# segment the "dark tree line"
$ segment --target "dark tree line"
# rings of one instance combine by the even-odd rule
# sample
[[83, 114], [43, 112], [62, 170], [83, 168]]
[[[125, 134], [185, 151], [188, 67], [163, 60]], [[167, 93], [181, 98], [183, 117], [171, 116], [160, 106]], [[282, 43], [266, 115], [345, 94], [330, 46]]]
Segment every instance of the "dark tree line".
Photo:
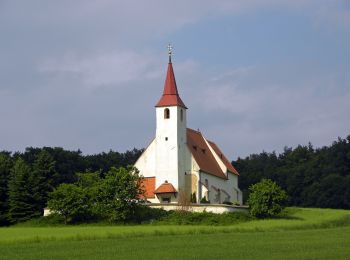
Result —
[[29, 147], [22, 153], [17, 152], [13, 153], [5, 151], [0, 152], [0, 226], [27, 220], [34, 217], [41, 216], [48, 199], [48, 194], [54, 190], [57, 186], [63, 183], [72, 183], [78, 180], [77, 173], [92, 172], [99, 172], [102, 178], [112, 167], [118, 168], [133, 165], [142, 152], [142, 150], [135, 149], [122, 153], [111, 151], [93, 155], [83, 155], [80, 150], [76, 151], [70, 151], [59, 148], [52, 148], [48, 147], [40, 148], [35, 148]]
[[[22, 153], [13, 153], [5, 151], [0, 152], [0, 226], [27, 220], [34, 217], [42, 215], [43, 209], [47, 204], [48, 194], [62, 183], [74, 183], [78, 181], [78, 173], [98, 172], [102, 178], [112, 167], [119, 168], [134, 164], [143, 151], [136, 149], [122, 153], [112, 151], [93, 155], [83, 155], [80, 150], [76, 151], [70, 151], [59, 148], [43, 147], [45, 148], [28, 148]], [[253, 154], [243, 159], [239, 158], [232, 163], [241, 174], [238, 184], [244, 193], [244, 199], [248, 198], [248, 188], [262, 179], [271, 179], [287, 191], [289, 198], [289, 205], [312, 207], [325, 207], [350, 209], [350, 135], [345, 139], [338, 138], [331, 146], [314, 149], [311, 144], [304, 146], [300, 145], [293, 149], [286, 147], [281, 154], [263, 152], [259, 154]]]
[[248, 196], [248, 190], [249, 186], [258, 182], [263, 178], [272, 179], [285, 190], [286, 190], [289, 196], [288, 204], [297, 206], [331, 208], [337, 208], [350, 209], [350, 135], [345, 139], [338, 138], [331, 146], [315, 149], [311, 144], [304, 146], [300, 145], [293, 149], [285, 147], [284, 152], [278, 155], [274, 152], [271, 153], [263, 152], [259, 154], [253, 154], [243, 159], [239, 158], [232, 162], [240, 173], [239, 185], [243, 192], [245, 200]]

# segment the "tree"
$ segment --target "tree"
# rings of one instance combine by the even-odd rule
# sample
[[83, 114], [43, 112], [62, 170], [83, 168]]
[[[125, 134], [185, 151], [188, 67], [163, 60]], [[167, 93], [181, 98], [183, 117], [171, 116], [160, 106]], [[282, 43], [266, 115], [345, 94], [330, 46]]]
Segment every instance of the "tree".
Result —
[[328, 208], [332, 206], [339, 208], [350, 208], [350, 202], [349, 204], [350, 196], [349, 198], [350, 190], [350, 175], [346, 177], [341, 176], [336, 174], [330, 174], [320, 180], [318, 187], [319, 188], [317, 197], [313, 204], [317, 206], [317, 207]]
[[12, 166], [12, 161], [9, 153], [0, 153], [0, 226], [8, 224], [8, 181], [9, 179]]
[[37, 211], [34, 204], [35, 200], [33, 196], [33, 185], [31, 175], [31, 170], [29, 166], [25, 162], [22, 158], [17, 159], [13, 168], [12, 169], [8, 185], [9, 191], [9, 218], [12, 223], [28, 220], [31, 218], [36, 217], [40, 215]]
[[131, 218], [134, 213], [137, 206], [137, 200], [142, 192], [140, 185], [140, 177], [136, 168], [130, 167], [125, 168], [121, 167], [118, 169], [112, 167], [109, 171], [106, 176], [102, 181], [98, 199], [98, 203], [100, 206], [100, 214], [106, 218], [111, 221], [118, 222], [122, 222], [126, 221]]
[[277, 156], [275, 153], [269, 153], [263, 152], [259, 154], [253, 154], [243, 159], [239, 158], [232, 163], [240, 173], [240, 187], [243, 192], [243, 196], [245, 199], [249, 197], [249, 187], [264, 178], [273, 180], [285, 190], [289, 196], [288, 204], [296, 206], [324, 207], [350, 209], [349, 189], [350, 169], [350, 135], [345, 139], [338, 138], [331, 146], [314, 149], [310, 142], [307, 146], [298, 145], [295, 149], [286, 147], [282, 153]]
[[287, 199], [287, 195], [285, 191], [280, 188], [276, 183], [269, 179], [265, 179], [253, 185], [249, 188], [250, 192], [248, 203], [250, 207], [250, 214], [255, 217], [262, 218], [274, 216], [278, 215], [283, 209]]
[[47, 202], [49, 192], [53, 191], [54, 180], [57, 174], [55, 168], [55, 162], [50, 154], [46, 150], [42, 150], [37, 156], [33, 164], [33, 169], [32, 173], [33, 195], [35, 202], [36, 209], [38, 213], [42, 214]]
[[73, 222], [77, 220], [86, 219], [90, 215], [90, 210], [91, 206], [89, 202], [89, 199], [85, 192], [83, 188], [78, 186], [74, 184], [62, 184], [56, 188], [50, 195], [50, 199], [48, 202], [48, 206], [51, 211], [60, 215], [64, 217], [65, 223], [66, 224], [69, 222]]
[[111, 167], [117, 167], [115, 168], [123, 167], [127, 167], [127, 165], [133, 165], [140, 156], [143, 151], [143, 149], [139, 150], [134, 148], [133, 150], [127, 151], [125, 153], [121, 153], [113, 151], [109, 151], [108, 153], [103, 152], [99, 154], [91, 155], [87, 155], [84, 157], [86, 166], [86, 170], [87, 169], [91, 171], [97, 171], [101, 170], [101, 172], [105, 173], [109, 171]]
[[142, 192], [140, 185], [140, 178], [136, 169], [132, 167], [124, 168], [122, 167], [118, 169], [112, 167], [103, 179], [100, 176], [100, 172], [90, 173], [81, 173], [77, 174], [78, 181], [73, 184], [62, 184], [55, 189], [50, 195], [50, 199], [47, 206], [53, 211], [65, 218], [66, 223], [79, 220], [96, 219], [106, 219], [112, 222], [123, 222], [132, 219], [136, 209], [139, 196]]

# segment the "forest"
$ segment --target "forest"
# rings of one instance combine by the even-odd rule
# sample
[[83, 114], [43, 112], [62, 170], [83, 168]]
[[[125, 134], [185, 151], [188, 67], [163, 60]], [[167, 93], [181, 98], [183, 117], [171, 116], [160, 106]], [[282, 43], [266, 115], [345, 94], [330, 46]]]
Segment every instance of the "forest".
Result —
[[[47, 201], [51, 192], [62, 183], [76, 183], [78, 177], [85, 173], [98, 173], [101, 178], [105, 177], [112, 167], [117, 168], [133, 165], [142, 153], [143, 149], [135, 149], [121, 153], [112, 151], [91, 155], [85, 155], [80, 151], [71, 151], [56, 147], [30, 148], [22, 152], [13, 152], [4, 151], [0, 152], [0, 225], [7, 225], [27, 220], [35, 217], [42, 216], [43, 210], [47, 205]], [[294, 148], [285, 147], [283, 152], [279, 154], [273, 152], [269, 153], [264, 151], [259, 154], [253, 154], [245, 158], [239, 158], [232, 163], [240, 173], [239, 186], [243, 192], [244, 200], [248, 198], [249, 187], [263, 179], [272, 179], [288, 193], [288, 205], [293, 206], [350, 209], [350, 136], [344, 139], [339, 138], [330, 145], [320, 148], [314, 148], [310, 143], [305, 146], [300, 145]]]
[[258, 182], [263, 178], [273, 180], [285, 190], [286, 190], [289, 197], [288, 202], [289, 206], [315, 207], [322, 208], [335, 208], [350, 209], [350, 134], [346, 139], [339, 138], [330, 145], [320, 148], [314, 148], [311, 143], [305, 146], [300, 145], [294, 148], [285, 147], [283, 152], [279, 154], [263, 152], [259, 154], [253, 154], [243, 159], [239, 158], [232, 162], [240, 174], [239, 181], [239, 186], [243, 193], [245, 201], [248, 197], [248, 190], [249, 186]]

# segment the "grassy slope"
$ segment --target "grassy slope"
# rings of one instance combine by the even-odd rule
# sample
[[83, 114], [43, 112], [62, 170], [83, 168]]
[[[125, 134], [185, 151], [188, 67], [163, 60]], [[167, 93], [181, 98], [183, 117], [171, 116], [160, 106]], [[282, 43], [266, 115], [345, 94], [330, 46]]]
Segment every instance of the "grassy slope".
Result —
[[[59, 258], [93, 259], [124, 258], [165, 258], [170, 255], [179, 258], [207, 258], [212, 257], [231, 258], [235, 257], [256, 259], [257, 258], [291, 259], [300, 258], [335, 259], [350, 258], [350, 226], [341, 226], [349, 223], [350, 211], [340, 210], [316, 209], [292, 209], [291, 219], [279, 219], [255, 221], [229, 226], [110, 226], [47, 227], [39, 228], [22, 227], [0, 228], [0, 258], [23, 259], [24, 255], [26, 259]], [[344, 221], [345, 217], [349, 221]]]

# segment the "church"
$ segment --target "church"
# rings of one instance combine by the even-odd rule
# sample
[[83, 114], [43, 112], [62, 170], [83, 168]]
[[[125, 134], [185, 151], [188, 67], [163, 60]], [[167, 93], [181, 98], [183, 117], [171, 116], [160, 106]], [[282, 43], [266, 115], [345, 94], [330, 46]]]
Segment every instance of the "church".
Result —
[[221, 150], [217, 144], [209, 140], [199, 131], [187, 128], [187, 118], [186, 114], [187, 108], [180, 96], [177, 87], [171, 59], [172, 52], [169, 46], [169, 60], [163, 93], [155, 107], [156, 113], [156, 130], [155, 137], [142, 154], [135, 164], [135, 166], [143, 177], [141, 185], [145, 191], [143, 196], [146, 201], [150, 203], [178, 203], [185, 198], [192, 201], [192, 203], [208, 203], [215, 204], [232, 203], [242, 205], [242, 193], [238, 186], [238, 180], [239, 174]]

